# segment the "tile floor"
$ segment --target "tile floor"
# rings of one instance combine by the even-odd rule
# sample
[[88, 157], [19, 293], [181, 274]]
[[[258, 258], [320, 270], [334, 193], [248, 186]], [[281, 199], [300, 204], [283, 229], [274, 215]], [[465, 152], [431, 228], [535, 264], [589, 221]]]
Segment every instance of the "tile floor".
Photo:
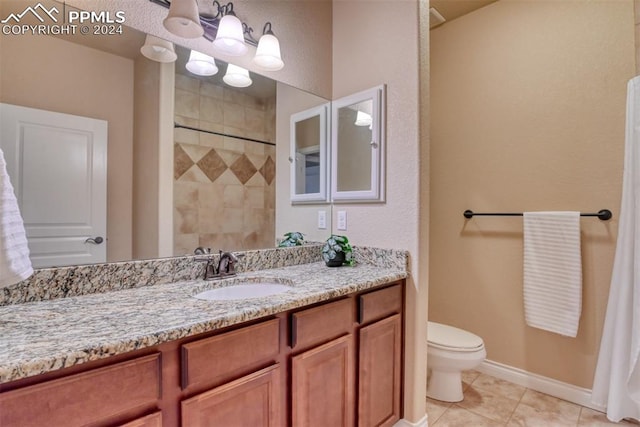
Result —
[[427, 399], [427, 407], [429, 426], [440, 427], [483, 427], [506, 426], [547, 427], [582, 426], [637, 426], [629, 422], [615, 423], [609, 422], [604, 414], [503, 380], [475, 371], [465, 371], [463, 377], [464, 401], [453, 404]]

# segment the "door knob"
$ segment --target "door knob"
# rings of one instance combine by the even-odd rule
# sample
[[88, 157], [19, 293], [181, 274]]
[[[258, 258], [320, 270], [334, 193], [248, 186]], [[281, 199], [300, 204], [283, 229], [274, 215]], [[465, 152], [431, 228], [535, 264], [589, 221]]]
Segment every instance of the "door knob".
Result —
[[87, 238], [85, 241], [85, 243], [101, 244], [104, 240], [103, 237], [99, 236], [98, 236], [94, 238]]

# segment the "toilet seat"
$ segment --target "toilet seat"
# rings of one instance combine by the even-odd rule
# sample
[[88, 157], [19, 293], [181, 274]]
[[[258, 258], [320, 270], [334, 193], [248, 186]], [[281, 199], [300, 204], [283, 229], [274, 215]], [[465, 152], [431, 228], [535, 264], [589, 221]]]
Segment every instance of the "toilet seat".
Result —
[[457, 352], [476, 352], [484, 347], [483, 340], [478, 336], [470, 332], [451, 326], [429, 321], [428, 324], [428, 345], [434, 348]]

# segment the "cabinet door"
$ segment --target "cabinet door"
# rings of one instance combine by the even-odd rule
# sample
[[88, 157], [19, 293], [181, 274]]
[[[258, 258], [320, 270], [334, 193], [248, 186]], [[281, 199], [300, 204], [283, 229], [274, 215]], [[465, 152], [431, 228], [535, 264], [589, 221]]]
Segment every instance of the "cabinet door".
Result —
[[292, 422], [294, 427], [323, 427], [330, 426], [334, 427], [345, 426], [350, 427], [354, 425], [355, 391], [355, 370], [354, 339], [352, 335], [346, 335], [323, 345], [307, 351], [292, 358]]
[[190, 427], [212, 427], [216, 426], [225, 427], [242, 427], [246, 426], [257, 427], [278, 427], [282, 426], [281, 402], [283, 391], [280, 381], [281, 376], [280, 367], [277, 364], [195, 396], [182, 402], [182, 425]]
[[359, 390], [358, 423], [359, 427], [380, 426], [391, 426], [400, 419], [401, 362], [401, 349], [402, 341], [401, 316], [397, 314], [360, 329], [359, 368]]
[[132, 421], [125, 424], [120, 425], [120, 427], [162, 427], [162, 415], [159, 411], [152, 414]]

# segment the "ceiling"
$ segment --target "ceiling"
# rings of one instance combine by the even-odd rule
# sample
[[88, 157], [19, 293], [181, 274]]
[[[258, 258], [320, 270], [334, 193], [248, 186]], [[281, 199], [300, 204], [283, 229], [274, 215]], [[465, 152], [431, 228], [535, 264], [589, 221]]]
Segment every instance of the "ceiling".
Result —
[[[440, 15], [445, 18], [445, 22], [449, 22], [459, 17], [474, 11], [498, 0], [430, 0], [430, 8], [435, 8]], [[436, 26], [433, 21], [430, 26], [432, 28]]]

